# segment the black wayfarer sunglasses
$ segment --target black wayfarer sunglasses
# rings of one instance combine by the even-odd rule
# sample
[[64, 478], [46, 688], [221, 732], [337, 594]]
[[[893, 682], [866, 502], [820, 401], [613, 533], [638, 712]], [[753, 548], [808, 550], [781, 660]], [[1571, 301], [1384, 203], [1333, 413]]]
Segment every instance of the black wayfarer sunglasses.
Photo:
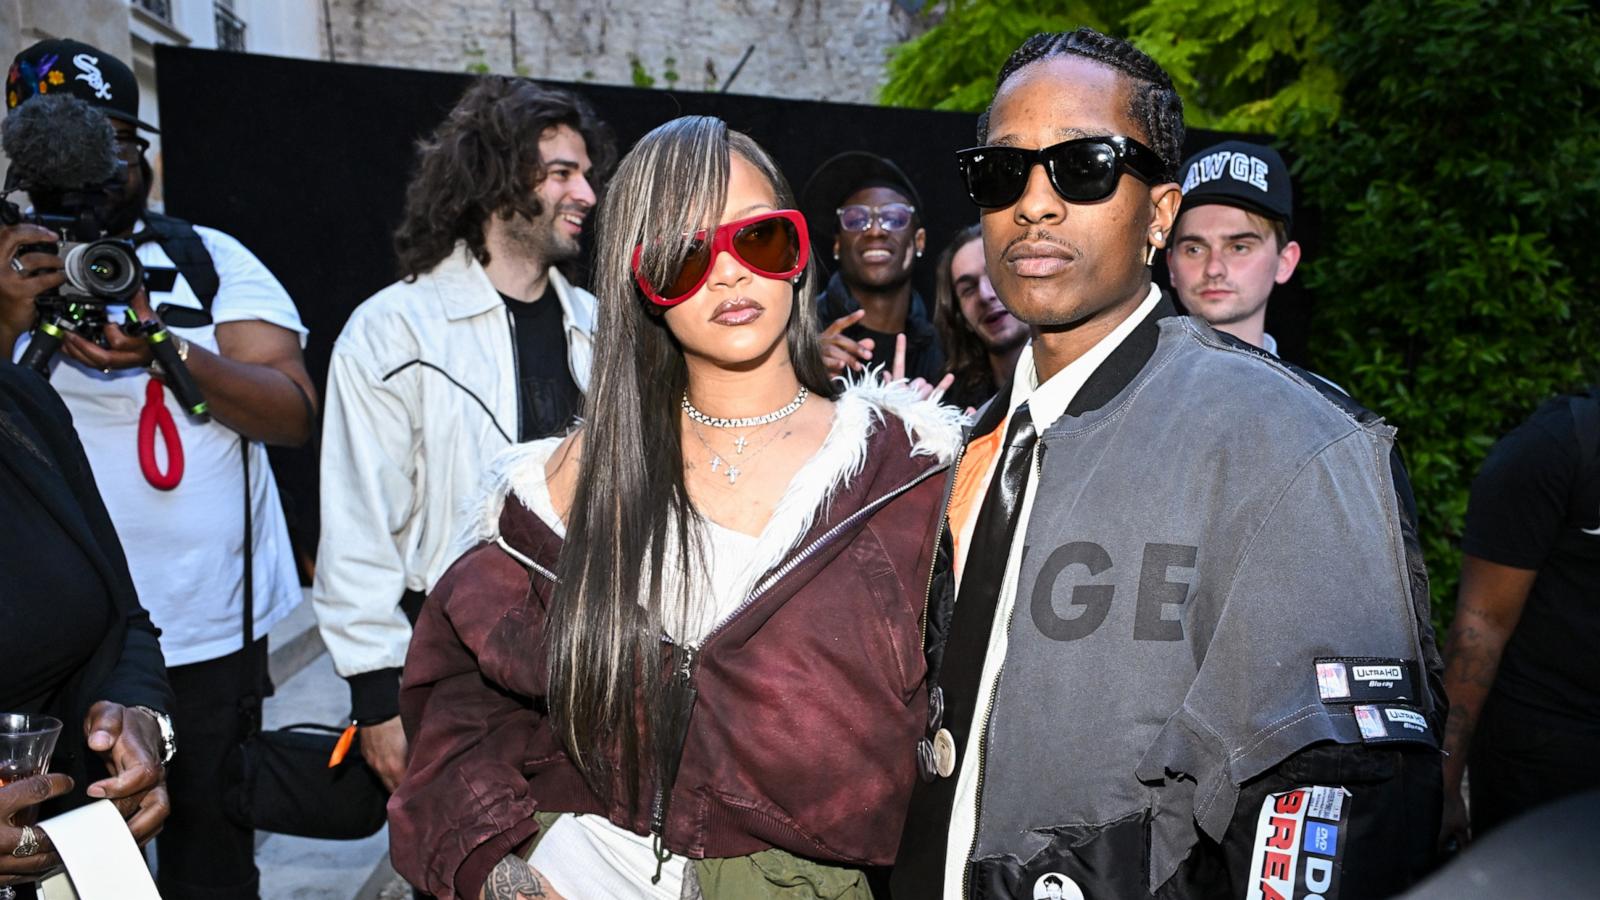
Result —
[[1028, 149], [1005, 146], [984, 146], [958, 151], [957, 160], [970, 197], [979, 207], [994, 208], [1009, 206], [1024, 194], [1033, 166], [1043, 164], [1054, 190], [1069, 202], [1085, 203], [1103, 200], [1115, 192], [1120, 173], [1125, 170], [1147, 183], [1154, 184], [1168, 179], [1167, 166], [1160, 156], [1137, 140], [1120, 135], [1070, 140], [1040, 149]]

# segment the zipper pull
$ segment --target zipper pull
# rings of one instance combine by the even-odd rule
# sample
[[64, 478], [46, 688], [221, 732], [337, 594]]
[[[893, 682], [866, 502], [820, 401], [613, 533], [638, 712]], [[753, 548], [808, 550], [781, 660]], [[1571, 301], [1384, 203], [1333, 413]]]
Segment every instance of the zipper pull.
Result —
[[691, 643], [683, 646], [680, 660], [675, 673], [686, 681], [691, 677], [693, 665], [700, 648], [698, 644]]
[[662, 874], [664, 863], [672, 858], [672, 853], [663, 850], [661, 834], [655, 834], [652, 843], [652, 850], [657, 862], [655, 872], [651, 878], [651, 885], [659, 884]]

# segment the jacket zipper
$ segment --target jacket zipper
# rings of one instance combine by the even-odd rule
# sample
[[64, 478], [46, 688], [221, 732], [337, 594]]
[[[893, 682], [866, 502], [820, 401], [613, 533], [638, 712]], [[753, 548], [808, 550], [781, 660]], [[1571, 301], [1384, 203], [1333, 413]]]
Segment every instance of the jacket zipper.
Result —
[[[932, 581], [937, 567], [939, 547], [948, 526], [949, 503], [951, 498], [948, 494], [941, 506], [941, 511], [936, 531], [926, 584], [924, 603], [920, 620], [921, 646], [925, 655], [927, 650], [927, 630], [931, 607]], [[964, 459], [966, 446], [964, 441], [952, 465], [950, 484], [952, 490], [959, 477], [960, 466]]]
[[732, 613], [709, 632], [699, 644], [702, 648], [774, 585], [853, 525], [859, 519], [869, 515], [911, 490], [936, 473], [943, 471], [943, 467], [937, 467], [928, 470], [857, 511], [828, 530], [760, 582]]
[[[942, 471], [942, 467], [928, 470], [905, 484], [886, 494], [842, 520], [775, 570], [752, 590], [734, 611], [696, 643], [683, 644], [684, 658], [674, 672], [674, 678], [681, 677], [686, 685], [693, 679], [694, 666], [706, 646], [742, 613], [750, 607], [783, 578], [852, 526], [859, 519], [871, 514], [917, 486], [937, 472]], [[659, 839], [663, 834], [672, 785], [657, 785], [652, 806], [652, 831], [656, 836], [658, 870], [664, 859], [659, 850]], [[663, 643], [675, 644], [670, 636], [662, 635]]]
[[[658, 836], [664, 836], [664, 829], [669, 800], [669, 786], [658, 784], [655, 790], [652, 806], [652, 817], [651, 832]], [[694, 665], [698, 658], [700, 645], [690, 643], [682, 646], [683, 658], [674, 669], [673, 680], [680, 680], [685, 686], [692, 680]], [[669, 637], [663, 636], [663, 643], [673, 646], [677, 646]]]
[[511, 346], [511, 353], [513, 360], [513, 377], [516, 418], [517, 425], [513, 443], [520, 442], [524, 431], [522, 394], [523, 390], [518, 345], [518, 333], [515, 316], [508, 306], [505, 312], [509, 323]]
[[[981, 727], [975, 732], [977, 736], [977, 767], [974, 806], [973, 836], [964, 862], [963, 871], [962, 898], [971, 897], [972, 862], [978, 843], [986, 767], [986, 750], [990, 716], [997, 696], [999, 683], [1004, 669], [1003, 659], [997, 671], [981, 715]], [[1008, 614], [1006, 625], [1007, 647], [1011, 634], [1011, 618]]]
[[[705, 646], [779, 581], [847, 530], [860, 519], [871, 514], [914, 488], [944, 468], [938, 467], [930, 469], [858, 510], [828, 530], [760, 582], [732, 613], [710, 631], [700, 642], [682, 644], [683, 658], [674, 671], [674, 679], [681, 678], [686, 686], [693, 678], [694, 666]], [[660, 876], [660, 867], [671, 854], [663, 855], [660, 844], [670, 800], [671, 785], [657, 785], [652, 802], [651, 831], [656, 837], [654, 848], [658, 862], [656, 878]], [[516, 557], [535, 572], [554, 582], [558, 582], [553, 573], [519, 552]], [[662, 635], [662, 643], [677, 646], [670, 636]], [[500, 545], [506, 546], [503, 537]]]

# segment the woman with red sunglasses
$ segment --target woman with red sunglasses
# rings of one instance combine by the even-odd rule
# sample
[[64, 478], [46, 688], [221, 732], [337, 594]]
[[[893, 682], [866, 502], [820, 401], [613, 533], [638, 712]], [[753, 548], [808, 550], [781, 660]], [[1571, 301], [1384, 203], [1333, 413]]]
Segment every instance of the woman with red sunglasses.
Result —
[[922, 622], [945, 470], [959, 442], [960, 418], [899, 384], [831, 382], [821, 360], [807, 255], [808, 233], [785, 180], [761, 147], [715, 118], [686, 116], [651, 131], [622, 161], [599, 211], [595, 280], [600, 312], [594, 379], [581, 428], [565, 438], [520, 445], [503, 457], [468, 550], [430, 595], [409, 652], [400, 704], [413, 755], [391, 806], [392, 859], [412, 883], [443, 898], [869, 898], [869, 870], [892, 862], [919, 760], [906, 752], [928, 726]]

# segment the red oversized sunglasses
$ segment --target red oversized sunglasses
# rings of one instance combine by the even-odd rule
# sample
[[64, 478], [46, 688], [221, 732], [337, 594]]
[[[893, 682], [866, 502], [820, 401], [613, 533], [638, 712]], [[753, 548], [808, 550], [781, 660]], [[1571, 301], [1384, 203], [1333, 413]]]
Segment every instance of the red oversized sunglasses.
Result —
[[773, 279], [788, 279], [802, 273], [808, 261], [809, 235], [803, 214], [796, 210], [785, 208], [718, 225], [708, 243], [705, 231], [696, 233], [683, 261], [660, 289], [652, 285], [640, 268], [643, 245], [636, 246], [631, 265], [636, 281], [646, 297], [658, 306], [673, 306], [686, 300], [701, 288], [709, 277], [713, 262], [720, 253], [727, 251], [754, 273]]

